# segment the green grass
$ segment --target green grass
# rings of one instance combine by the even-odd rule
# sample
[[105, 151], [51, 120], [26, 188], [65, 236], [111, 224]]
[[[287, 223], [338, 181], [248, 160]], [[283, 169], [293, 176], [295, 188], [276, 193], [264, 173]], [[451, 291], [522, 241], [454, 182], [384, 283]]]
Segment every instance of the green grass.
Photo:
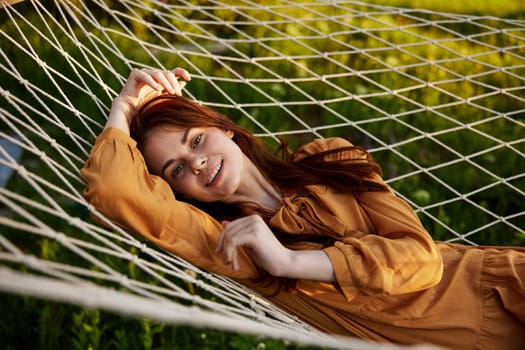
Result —
[[365, 0], [366, 3], [399, 7], [414, 8], [422, 9], [441, 12], [457, 13], [469, 15], [503, 17], [517, 19], [525, 19], [525, 4], [520, 0], [484, 1], [472, 0], [450, 1], [422, 0]]
[[[0, 338], [4, 350], [27, 349], [58, 349], [81, 350], [94, 349], [107, 350], [111, 349], [136, 350], [166, 349], [179, 350], [193, 349], [200, 350], [212, 349], [261, 350], [265, 349], [286, 350], [298, 349], [298, 346], [286, 342], [258, 337], [207, 329], [201, 329], [184, 326], [171, 326], [145, 319], [128, 318], [109, 313], [30, 298], [0, 294], [0, 310], [2, 314], [0, 321]], [[306, 350], [314, 348], [308, 347], [299, 347]]]

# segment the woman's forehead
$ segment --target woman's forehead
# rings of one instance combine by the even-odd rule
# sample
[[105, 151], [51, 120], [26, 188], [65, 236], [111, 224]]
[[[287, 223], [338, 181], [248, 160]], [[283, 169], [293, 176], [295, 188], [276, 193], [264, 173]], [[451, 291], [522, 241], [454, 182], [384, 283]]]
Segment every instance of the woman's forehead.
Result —
[[151, 136], [154, 137], [175, 137], [182, 134], [192, 128], [186, 127], [182, 127], [170, 125], [159, 125], [152, 128], [151, 128], [145, 136], [145, 138], [147, 138]]
[[143, 138], [142, 148], [145, 153], [145, 156], [152, 156], [151, 152], [158, 153], [162, 153], [163, 150], [170, 149], [177, 145], [182, 145], [182, 141], [184, 137], [192, 130], [189, 128], [167, 127], [156, 127], [150, 130], [148, 134]]
[[181, 140], [186, 137], [194, 128], [187, 128], [171, 126], [157, 126], [151, 129], [148, 133], [143, 139], [143, 149], [147, 148], [151, 146], [160, 147], [163, 145], [170, 145], [181, 144]]
[[148, 135], [143, 139], [142, 152], [148, 166], [153, 173], [158, 174], [163, 165], [167, 160], [177, 156], [179, 149], [182, 149], [183, 145], [182, 139], [187, 132], [192, 129], [172, 128], [174, 127], [166, 128], [158, 128], [152, 129]]

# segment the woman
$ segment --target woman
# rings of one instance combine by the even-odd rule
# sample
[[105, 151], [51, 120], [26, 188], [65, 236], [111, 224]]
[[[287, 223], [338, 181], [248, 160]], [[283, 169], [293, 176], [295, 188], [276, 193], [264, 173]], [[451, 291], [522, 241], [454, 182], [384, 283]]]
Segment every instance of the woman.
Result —
[[[133, 70], [120, 95], [114, 100], [106, 127], [99, 137], [82, 172], [88, 184], [84, 195], [102, 213], [142, 235], [154, 243], [205, 269], [232, 277], [264, 295], [277, 304], [324, 331], [378, 341], [405, 344], [429, 343], [453, 349], [512, 349], [525, 348], [525, 252], [522, 248], [472, 247], [433, 241], [409, 206], [395, 195], [381, 179], [379, 168], [366, 152], [339, 138], [313, 141], [297, 150], [290, 160], [280, 160], [264, 151], [255, 137], [220, 114], [182, 97], [181, 91], [190, 79], [188, 72], [179, 68], [171, 71]], [[186, 202], [198, 203], [215, 217], [209, 215]]]

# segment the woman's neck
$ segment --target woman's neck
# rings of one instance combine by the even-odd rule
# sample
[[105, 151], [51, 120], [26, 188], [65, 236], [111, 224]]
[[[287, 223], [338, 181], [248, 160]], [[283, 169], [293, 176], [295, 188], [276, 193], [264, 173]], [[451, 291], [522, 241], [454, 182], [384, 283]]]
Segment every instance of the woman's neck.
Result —
[[279, 208], [282, 199], [282, 195], [279, 189], [269, 182], [254, 164], [247, 158], [245, 158], [245, 167], [242, 180], [236, 192], [229, 201], [233, 203], [252, 203], [266, 209], [275, 210]]

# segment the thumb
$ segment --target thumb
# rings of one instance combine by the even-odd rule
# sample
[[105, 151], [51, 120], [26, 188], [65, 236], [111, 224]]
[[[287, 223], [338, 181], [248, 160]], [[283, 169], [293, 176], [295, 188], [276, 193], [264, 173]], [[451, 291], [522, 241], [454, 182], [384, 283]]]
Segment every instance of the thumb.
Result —
[[[224, 231], [224, 229], [223, 232], [220, 237], [215, 250], [216, 252], [220, 252], [223, 248], [223, 244], [225, 236]], [[227, 226], [226, 225], [230, 223], [230, 221], [223, 220], [222, 222], [221, 220], [221, 224], [223, 227], [223, 229]]]

